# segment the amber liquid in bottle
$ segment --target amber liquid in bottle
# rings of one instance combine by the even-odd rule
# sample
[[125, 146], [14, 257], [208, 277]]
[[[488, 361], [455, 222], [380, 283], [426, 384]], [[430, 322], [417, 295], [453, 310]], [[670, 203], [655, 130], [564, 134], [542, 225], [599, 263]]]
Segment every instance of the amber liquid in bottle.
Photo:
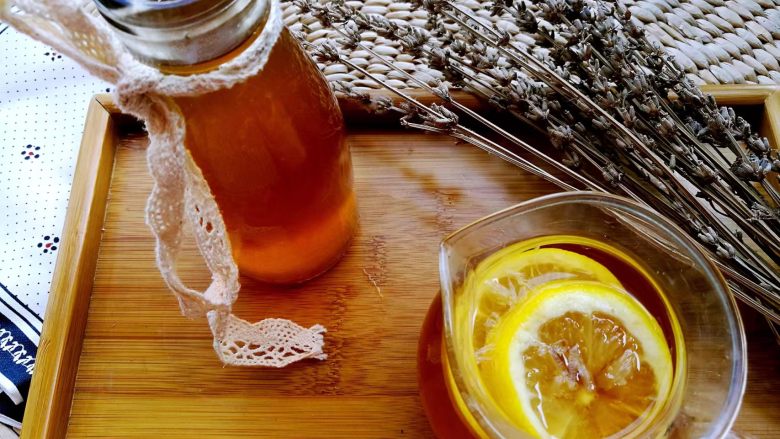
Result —
[[[356, 228], [357, 217], [349, 149], [346, 143], [342, 116], [337, 103], [324, 77], [287, 30], [283, 29], [263, 69], [255, 76], [230, 88], [194, 97], [174, 99], [186, 120], [186, 146], [205, 177], [221, 211], [240, 272], [256, 279], [276, 283], [297, 283], [314, 277], [328, 269], [342, 256]], [[241, 53], [254, 39], [255, 34], [239, 47], [221, 58], [194, 66], [163, 68], [167, 73], [186, 74], [197, 73], [211, 69]]]

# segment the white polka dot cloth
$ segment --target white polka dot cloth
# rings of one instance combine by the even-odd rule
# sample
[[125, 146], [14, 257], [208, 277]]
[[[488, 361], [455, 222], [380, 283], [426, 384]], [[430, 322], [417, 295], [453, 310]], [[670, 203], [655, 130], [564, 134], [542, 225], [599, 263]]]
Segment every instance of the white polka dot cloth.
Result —
[[[91, 77], [73, 62], [39, 43], [9, 28], [0, 35], [0, 143], [0, 211], [0, 282], [36, 314], [43, 317], [64, 219], [72, 179], [90, 97], [107, 89], [108, 85]], [[0, 23], [0, 31], [6, 28]]]
[[29, 381], [14, 376], [17, 370], [22, 374], [34, 370], [34, 356], [47, 301], [62, 230], [89, 99], [94, 94], [107, 91], [108, 85], [91, 77], [73, 62], [41, 44], [0, 23], [0, 390], [0, 421], [18, 428], [24, 406], [23, 401]]

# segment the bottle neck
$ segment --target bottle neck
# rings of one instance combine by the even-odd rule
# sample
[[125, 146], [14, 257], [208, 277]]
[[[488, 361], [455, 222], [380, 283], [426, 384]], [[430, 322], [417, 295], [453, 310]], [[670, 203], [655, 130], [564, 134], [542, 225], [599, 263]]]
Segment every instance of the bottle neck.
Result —
[[94, 0], [100, 13], [112, 27], [128, 50], [142, 62], [158, 67], [195, 65], [219, 58], [233, 50], [250, 37], [257, 28], [265, 22], [269, 7], [268, 0]]

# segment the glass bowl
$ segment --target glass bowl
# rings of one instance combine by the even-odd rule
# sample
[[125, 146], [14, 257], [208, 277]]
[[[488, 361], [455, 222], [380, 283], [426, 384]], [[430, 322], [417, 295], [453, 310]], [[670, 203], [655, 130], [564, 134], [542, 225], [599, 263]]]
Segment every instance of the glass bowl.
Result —
[[738, 413], [746, 383], [746, 341], [736, 305], [721, 274], [693, 240], [675, 225], [655, 212], [630, 200], [607, 194], [588, 192], [569, 192], [545, 196], [528, 201], [481, 219], [452, 234], [442, 242], [440, 256], [443, 326], [441, 361], [444, 379], [452, 405], [460, 420], [475, 437], [514, 438], [532, 437], [527, 432], [519, 430], [492, 400], [479, 375], [473, 340], [475, 305], [462, 298], [463, 284], [469, 273], [486, 257], [511, 244], [543, 237], [564, 236], [623, 255], [664, 292], [661, 308], [647, 308], [655, 314], [666, 313], [672, 323], [668, 335], [674, 363], [674, 374], [671, 392], [658, 414], [633, 435], [644, 437], [721, 437], [728, 433]]

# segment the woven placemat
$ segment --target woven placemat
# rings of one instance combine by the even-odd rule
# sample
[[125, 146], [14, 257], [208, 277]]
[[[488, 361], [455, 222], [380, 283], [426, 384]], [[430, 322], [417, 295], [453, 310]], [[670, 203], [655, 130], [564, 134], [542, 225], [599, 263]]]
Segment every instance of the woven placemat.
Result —
[[[659, 42], [697, 84], [780, 84], [780, 0], [643, 0], [637, 1], [621, 0], [622, 4], [629, 8], [635, 21], [644, 24], [650, 39]], [[420, 27], [426, 23], [425, 11], [413, 11], [411, 4], [386, 0], [346, 1], [346, 3], [365, 13], [381, 14], [390, 19], [401, 20]], [[429, 69], [400, 51], [397, 43], [379, 36], [366, 34], [366, 44], [378, 53], [394, 60], [396, 66], [423, 80], [438, 78], [442, 75]], [[285, 24], [308, 41], [315, 44], [322, 39], [336, 37], [331, 31], [325, 29], [311, 17], [302, 17], [298, 8], [291, 3], [283, 3]], [[465, 0], [458, 3], [510, 33], [518, 44], [534, 46], [534, 39], [520, 32], [512, 21], [501, 17], [491, 17], [488, 8], [492, 1]], [[359, 50], [351, 53], [351, 61], [399, 88], [411, 87], [401, 75], [371, 57], [367, 52]], [[321, 66], [330, 81], [345, 81], [362, 88], [380, 88], [376, 83], [357, 72], [350, 71], [343, 65]]]

